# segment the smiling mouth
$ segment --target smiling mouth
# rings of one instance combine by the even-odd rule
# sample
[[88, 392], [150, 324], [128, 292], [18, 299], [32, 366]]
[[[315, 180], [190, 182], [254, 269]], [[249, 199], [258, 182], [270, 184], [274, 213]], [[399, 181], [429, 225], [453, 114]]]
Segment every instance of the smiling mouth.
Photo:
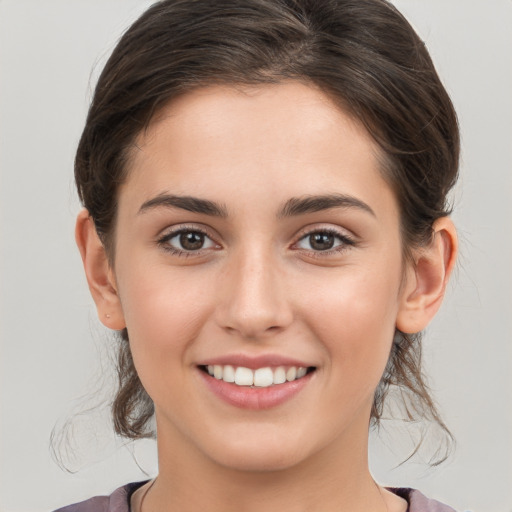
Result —
[[262, 367], [255, 370], [240, 366], [236, 367], [231, 365], [208, 365], [206, 366], [199, 366], [200, 369], [214, 378], [238, 386], [258, 388], [265, 388], [299, 380], [315, 370], [315, 367], [285, 366], [273, 367]]

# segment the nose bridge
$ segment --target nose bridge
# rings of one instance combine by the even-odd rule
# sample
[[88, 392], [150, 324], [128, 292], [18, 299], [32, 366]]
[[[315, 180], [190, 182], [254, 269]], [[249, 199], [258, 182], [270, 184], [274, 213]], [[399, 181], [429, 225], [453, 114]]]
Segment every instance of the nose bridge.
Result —
[[284, 329], [291, 321], [292, 316], [291, 309], [284, 287], [284, 276], [277, 257], [272, 248], [261, 244], [254, 243], [236, 252], [228, 263], [229, 267], [227, 271], [229, 281], [223, 301], [220, 305], [222, 326], [229, 331], [235, 331], [245, 338], [256, 338]]

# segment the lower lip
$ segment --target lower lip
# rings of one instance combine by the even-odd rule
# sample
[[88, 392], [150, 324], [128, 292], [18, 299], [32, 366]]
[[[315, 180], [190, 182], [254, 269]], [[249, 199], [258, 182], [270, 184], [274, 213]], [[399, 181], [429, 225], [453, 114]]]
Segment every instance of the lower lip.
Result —
[[210, 390], [217, 396], [229, 404], [239, 408], [255, 410], [268, 409], [278, 406], [293, 398], [310, 382], [313, 372], [308, 373], [307, 375], [294, 381], [267, 387], [259, 387], [239, 386], [235, 384], [216, 379], [200, 369], [199, 372], [203, 380]]

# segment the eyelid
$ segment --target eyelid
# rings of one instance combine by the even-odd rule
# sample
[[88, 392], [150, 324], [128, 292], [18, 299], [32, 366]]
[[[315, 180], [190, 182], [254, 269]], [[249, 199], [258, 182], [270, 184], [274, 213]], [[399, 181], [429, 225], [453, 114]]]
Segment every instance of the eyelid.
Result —
[[[197, 256], [202, 255], [207, 251], [220, 249], [221, 247], [217, 240], [218, 237], [209, 229], [197, 224], [185, 224], [187, 223], [171, 226], [166, 228], [159, 233], [156, 238], [156, 242], [162, 249], [175, 255], [190, 256]], [[214, 244], [214, 247], [209, 247], [196, 250], [189, 250], [176, 248], [167, 243], [171, 240], [171, 239], [183, 233], [187, 233], [188, 232], [195, 232], [203, 234], [206, 237]]]
[[[314, 225], [301, 229], [291, 247], [293, 249], [310, 253], [316, 257], [327, 256], [334, 253], [340, 253], [358, 244], [357, 237], [352, 233], [345, 229], [344, 229], [330, 225]], [[327, 233], [333, 235], [342, 241], [340, 244], [332, 248], [321, 251], [316, 251], [312, 249], [304, 249], [296, 246], [298, 243], [314, 233]]]
[[303, 238], [311, 234], [320, 232], [321, 233], [331, 233], [337, 236], [355, 241], [357, 240], [357, 236], [350, 230], [336, 225], [325, 223], [316, 223], [304, 227], [299, 230], [295, 238], [298, 240]]

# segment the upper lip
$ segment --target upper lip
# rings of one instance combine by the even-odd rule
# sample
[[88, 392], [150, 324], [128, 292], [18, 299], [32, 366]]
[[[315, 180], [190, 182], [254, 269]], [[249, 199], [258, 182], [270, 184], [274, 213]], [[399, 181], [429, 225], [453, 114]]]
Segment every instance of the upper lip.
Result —
[[243, 354], [230, 354], [206, 359], [199, 362], [197, 366], [220, 365], [230, 365], [236, 367], [243, 367], [255, 370], [256, 369], [266, 367], [293, 366], [298, 367], [310, 367], [315, 365], [293, 358], [276, 354], [266, 354], [255, 356], [250, 356]]

